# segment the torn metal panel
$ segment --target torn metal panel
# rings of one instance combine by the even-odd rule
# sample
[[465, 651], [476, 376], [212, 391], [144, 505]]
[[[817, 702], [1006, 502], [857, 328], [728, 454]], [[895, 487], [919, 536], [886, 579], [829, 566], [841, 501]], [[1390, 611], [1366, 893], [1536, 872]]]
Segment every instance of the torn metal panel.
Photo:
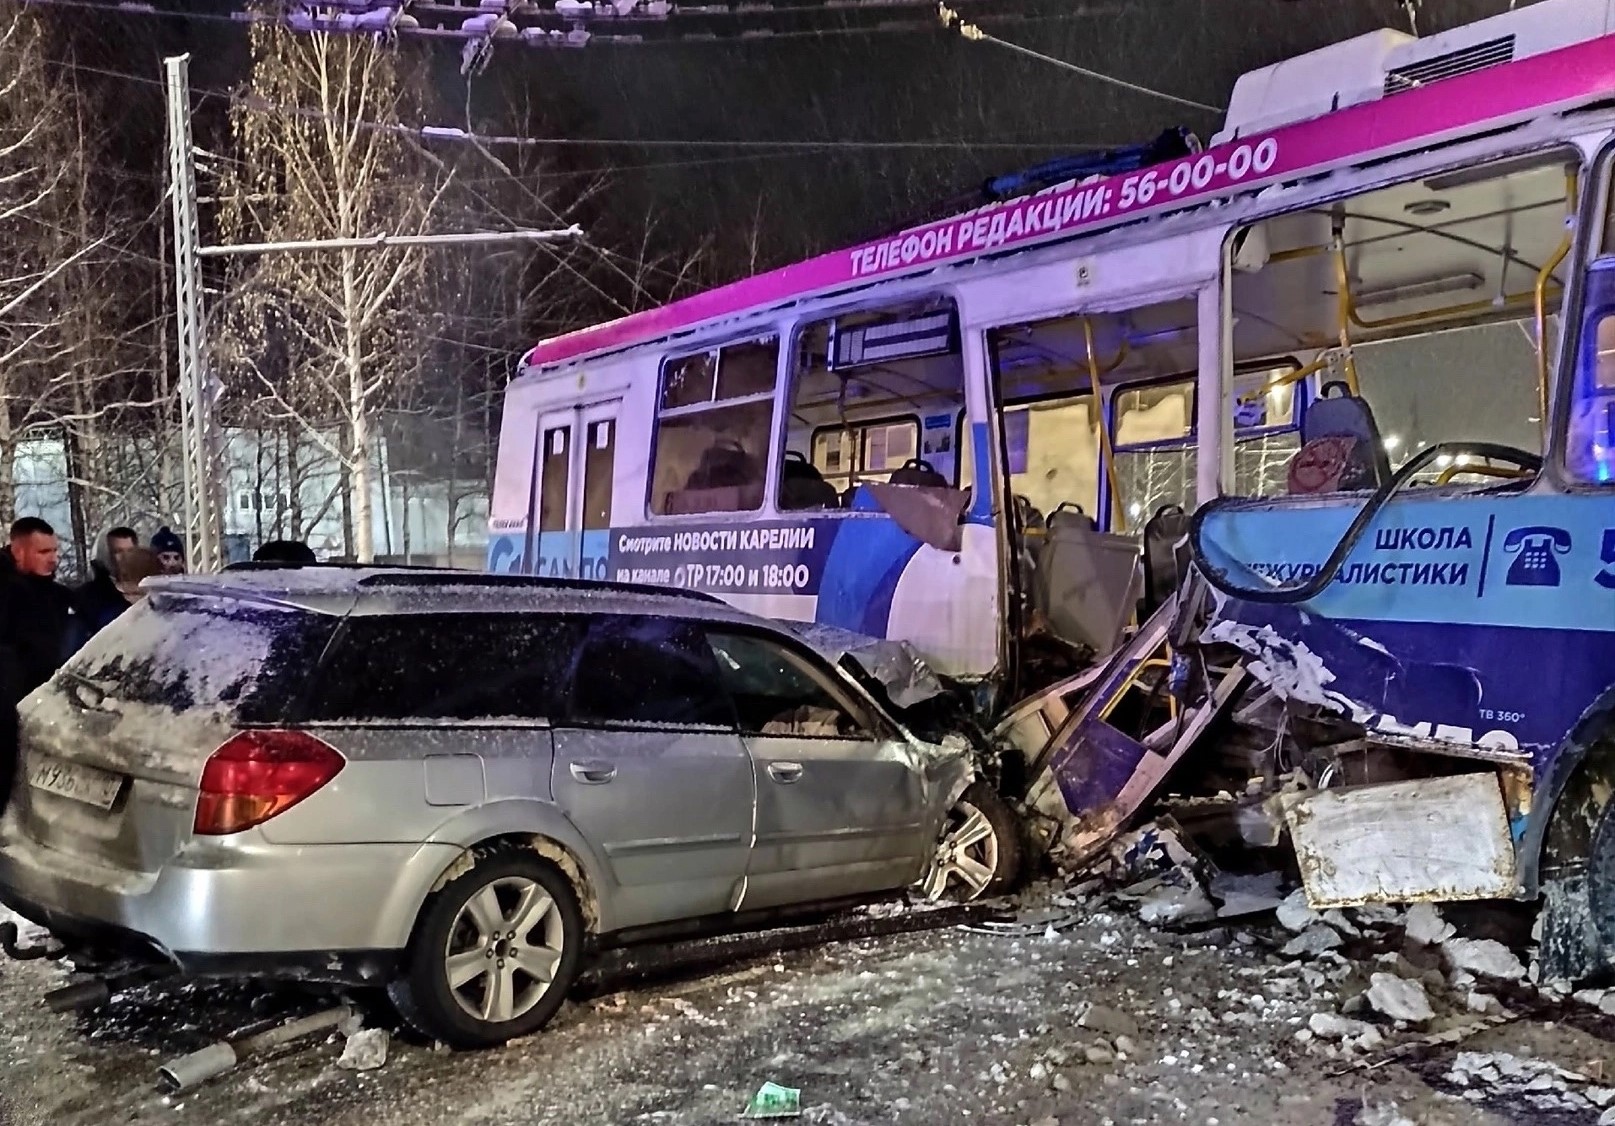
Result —
[[1071, 677], [1061, 680], [1018, 704], [991, 732], [995, 742], [1015, 747], [1026, 759], [1029, 764], [1035, 760], [1070, 716], [1082, 693], [1094, 685], [1105, 670], [1103, 665], [1094, 665]]
[[962, 520], [970, 502], [970, 492], [963, 490], [910, 485], [894, 485], [876, 482], [862, 482], [859, 487], [865, 490], [879, 508], [891, 516], [900, 529], [912, 537], [941, 551], [958, 552], [962, 550], [963, 542]]
[[1066, 863], [1079, 863], [1105, 844], [1147, 802], [1170, 771], [1234, 699], [1249, 676], [1242, 666], [1223, 674], [1206, 701], [1187, 709], [1159, 729], [1137, 738], [1106, 721], [1117, 704], [1134, 685], [1153, 656], [1164, 649], [1178, 612], [1175, 599], [1156, 612], [1124, 647], [1111, 658], [1039, 758], [1040, 769], [1028, 798], [1029, 806], [1058, 824], [1055, 845]]
[[1310, 906], [1321, 909], [1375, 902], [1436, 901], [1508, 897], [1516, 887], [1516, 859], [1501, 787], [1496, 773], [1487, 772], [1288, 795], [1282, 801]]
[[[1256, 604], [1223, 597], [1201, 637], [1203, 642], [1229, 644], [1250, 656], [1249, 667], [1259, 681], [1287, 700], [1322, 707], [1366, 728], [1378, 741], [1436, 753], [1459, 753], [1498, 761], [1526, 762], [1531, 756], [1510, 732], [1494, 728], [1491, 711], [1482, 708], [1482, 686], [1475, 670], [1438, 660], [1419, 660], [1392, 653], [1385, 645], [1355, 629], [1293, 606]], [[1437, 631], [1420, 646], [1398, 646], [1398, 653], [1414, 654], [1433, 649]]]
[[[1077, 804], [1062, 777], [1062, 792], [1066, 794], [1068, 811], [1074, 815], [1061, 837], [1061, 848], [1068, 862], [1077, 862], [1096, 851], [1149, 800], [1178, 761], [1196, 744], [1215, 719], [1221, 715], [1245, 683], [1248, 675], [1242, 667], [1226, 673], [1209, 699], [1180, 719], [1171, 742], [1159, 751], [1145, 748], [1117, 788], [1086, 785]], [[1112, 783], [1118, 775], [1114, 744], [1107, 772]], [[1107, 725], [1095, 723], [1095, 730], [1115, 730]]]

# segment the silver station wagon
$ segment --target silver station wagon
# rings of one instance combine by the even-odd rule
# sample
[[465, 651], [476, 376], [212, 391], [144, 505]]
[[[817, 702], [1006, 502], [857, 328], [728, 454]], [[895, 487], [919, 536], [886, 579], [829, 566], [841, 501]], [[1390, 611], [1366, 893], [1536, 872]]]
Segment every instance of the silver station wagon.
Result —
[[402, 569], [282, 566], [150, 581], [149, 596], [102, 633], [20, 707], [24, 786], [0, 827], [0, 900], [76, 949], [114, 952], [193, 975], [297, 978], [385, 986], [404, 1017], [422, 1032], [460, 1047], [486, 1046], [535, 1031], [554, 1015], [593, 947], [750, 924], [792, 908], [867, 901], [916, 885], [930, 897], [996, 894], [1015, 878], [1020, 852], [1015, 823], [960, 739], [929, 744], [907, 730], [876, 681], [824, 644], [706, 597], [607, 585]]

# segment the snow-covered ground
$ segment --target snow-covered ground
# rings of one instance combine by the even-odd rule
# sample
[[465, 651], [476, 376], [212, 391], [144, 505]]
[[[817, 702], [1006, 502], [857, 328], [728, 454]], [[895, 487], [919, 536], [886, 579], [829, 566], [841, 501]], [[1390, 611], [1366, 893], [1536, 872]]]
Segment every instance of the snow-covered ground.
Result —
[[[74, 1018], [51, 1015], [38, 1000], [63, 974], [43, 963], [0, 965], [0, 1105], [5, 1126], [136, 1123], [344, 1126], [731, 1123], [765, 1080], [801, 1089], [802, 1121], [833, 1124], [979, 1122], [1077, 1126], [1129, 1123], [1440, 1124], [1598, 1122], [1605, 1078], [1615, 1083], [1615, 1020], [1598, 1010], [1598, 995], [1547, 1003], [1542, 1013], [1475, 1032], [1471, 982], [1443, 963], [1442, 947], [1407, 940], [1400, 920], [1308, 957], [1277, 952], [1292, 936], [1275, 924], [1177, 934], [1148, 927], [1111, 901], [1056, 902], [1045, 889], [1023, 908], [1027, 923], [1011, 934], [950, 930], [837, 945], [631, 989], [567, 1007], [546, 1033], [497, 1051], [459, 1055], [394, 1040], [383, 1068], [357, 1072], [336, 1067], [343, 1045], [335, 1035], [175, 1098], [155, 1090], [156, 1064], [272, 1014], [310, 1011], [318, 1001], [230, 986], [191, 987], [176, 995], [126, 997], [107, 1015]], [[1515, 1008], [1543, 1003], [1528, 986], [1492, 986]], [[1373, 1005], [1401, 1006], [1413, 1023], [1397, 1027]], [[1441, 1029], [1458, 1029], [1459, 1042], [1426, 1044]], [[1427, 1020], [1415, 994], [1427, 997], [1436, 1016]], [[1339, 1047], [1342, 1033], [1361, 1046]]]

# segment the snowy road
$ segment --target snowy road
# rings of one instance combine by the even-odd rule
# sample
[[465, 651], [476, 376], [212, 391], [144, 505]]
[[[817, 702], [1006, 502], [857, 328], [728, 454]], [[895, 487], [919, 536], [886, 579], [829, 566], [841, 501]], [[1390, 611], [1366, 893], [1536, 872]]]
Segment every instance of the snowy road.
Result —
[[[1445, 1077], [1459, 1049], [1547, 1060], [1578, 1073], [1615, 1078], [1615, 1021], [1580, 1006], [1551, 1023], [1519, 1020], [1405, 1060], [1339, 1075], [1343, 1062], [1295, 1039], [1315, 1011], [1334, 1012], [1367, 972], [1352, 961], [1295, 962], [1226, 935], [1186, 940], [1101, 906], [1065, 933], [1017, 938], [952, 930], [846, 944], [635, 989], [567, 1007], [547, 1033], [496, 1052], [458, 1055], [395, 1041], [384, 1069], [360, 1074], [338, 1070], [339, 1037], [237, 1072], [179, 1099], [167, 1099], [153, 1088], [156, 1063], [252, 1023], [246, 990], [214, 986], [164, 998], [124, 999], [107, 1017], [52, 1016], [38, 1001], [61, 972], [34, 962], [0, 967], [0, 1094], [16, 1126], [131, 1123], [362, 1126], [732, 1122], [765, 1079], [802, 1089], [803, 1121], [827, 1123], [1269, 1123], [1594, 1123], [1597, 1109], [1544, 1109], [1504, 1082], [1466, 1101]], [[307, 1011], [310, 1002], [273, 997], [274, 1011]]]

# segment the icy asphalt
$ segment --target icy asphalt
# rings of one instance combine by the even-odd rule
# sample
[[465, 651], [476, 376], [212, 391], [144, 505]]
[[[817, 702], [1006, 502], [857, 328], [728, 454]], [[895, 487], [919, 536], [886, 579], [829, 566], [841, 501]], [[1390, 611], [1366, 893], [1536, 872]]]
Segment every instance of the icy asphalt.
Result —
[[[1275, 948], [1290, 936], [1274, 925], [1183, 935], [1150, 928], [1111, 902], [1052, 904], [1047, 893], [1026, 907], [1024, 934], [990, 934], [954, 929], [829, 946], [644, 985], [567, 1006], [547, 1032], [501, 1050], [456, 1054], [393, 1038], [385, 1067], [358, 1073], [337, 1068], [342, 1037], [330, 1035], [177, 1097], [154, 1087], [159, 1062], [280, 1015], [313, 1011], [318, 999], [218, 985], [122, 998], [100, 1015], [73, 1017], [49, 1014], [39, 996], [66, 978], [61, 968], [37, 962], [0, 965], [0, 1125], [24, 1126], [126, 1123], [370, 1126], [733, 1122], [764, 1080], [801, 1089], [802, 1121], [833, 1124], [978, 1122], [1073, 1126], [1131, 1123], [1280, 1124], [1596, 1123], [1604, 1078], [1615, 1083], [1615, 1019], [1568, 999], [1534, 1015], [1396, 1058], [1395, 1045], [1463, 1021], [1461, 991], [1446, 993], [1438, 957], [1392, 928], [1313, 959], [1280, 956]], [[1438, 1018], [1421, 1028], [1398, 1028], [1353, 999], [1385, 967], [1427, 984]], [[1383, 1050], [1359, 1051], [1329, 1045], [1309, 1029], [1314, 1013], [1337, 1014], [1379, 1021]]]

